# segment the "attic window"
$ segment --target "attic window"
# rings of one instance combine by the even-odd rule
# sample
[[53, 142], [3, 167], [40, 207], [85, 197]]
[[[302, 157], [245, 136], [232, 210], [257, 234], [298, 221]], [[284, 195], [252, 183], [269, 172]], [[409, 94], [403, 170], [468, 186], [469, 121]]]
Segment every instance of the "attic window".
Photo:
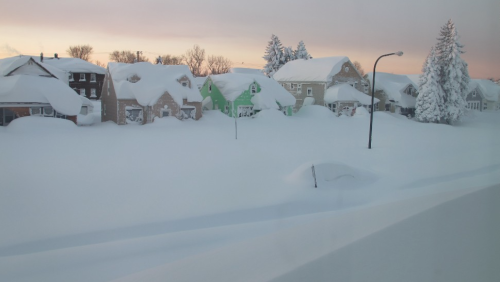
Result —
[[257, 93], [257, 88], [255, 84], [252, 84], [251, 87], [251, 94], [253, 94]]
[[476, 92], [475, 89], [472, 93], [472, 97], [476, 97]]
[[181, 82], [181, 84], [183, 87], [187, 87], [188, 85], [189, 84], [185, 81]]
[[349, 70], [349, 67], [345, 67], [344, 70], [346, 73], [349, 72], [350, 68]]
[[210, 81], [208, 87], [209, 93], [211, 93], [212, 89], [212, 84]]

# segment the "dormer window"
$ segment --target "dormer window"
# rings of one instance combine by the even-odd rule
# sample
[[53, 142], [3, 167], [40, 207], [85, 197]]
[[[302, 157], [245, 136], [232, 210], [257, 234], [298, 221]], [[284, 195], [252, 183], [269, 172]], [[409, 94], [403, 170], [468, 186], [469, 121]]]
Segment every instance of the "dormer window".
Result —
[[256, 94], [257, 92], [257, 88], [255, 84], [252, 84], [251, 87], [251, 94]]
[[96, 82], [96, 74], [94, 73], [92, 73], [90, 77], [90, 82]]
[[185, 81], [181, 82], [181, 84], [183, 87], [187, 87], [188, 85], [189, 84]]
[[74, 81], [73, 73], [69, 73], [69, 81], [72, 81], [70, 82]]
[[84, 73], [80, 73], [80, 79], [78, 80], [83, 81], [87, 80], [85, 78], [85, 74]]
[[212, 84], [210, 80], [208, 87], [209, 93], [211, 93], [212, 89]]

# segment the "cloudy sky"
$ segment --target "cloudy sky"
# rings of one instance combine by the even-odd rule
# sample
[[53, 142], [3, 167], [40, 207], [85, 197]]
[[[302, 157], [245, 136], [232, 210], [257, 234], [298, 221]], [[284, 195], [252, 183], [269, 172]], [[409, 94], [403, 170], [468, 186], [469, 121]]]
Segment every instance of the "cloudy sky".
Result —
[[135, 1], [113, 0], [87, 0], [83, 1], [63, 0], [0, 0], [0, 59], [18, 54], [33, 55], [58, 53], [62, 56], [67, 56], [65, 51], [70, 45], [89, 44], [95, 49], [92, 59], [107, 63], [109, 53], [115, 50], [143, 51], [143, 55], [153, 58], [161, 54], [181, 55], [198, 43], [209, 55], [222, 55], [232, 60], [236, 67], [262, 68], [265, 62], [262, 58], [271, 34], [276, 34], [284, 46], [291, 46], [295, 49], [300, 40], [304, 41], [309, 52], [314, 57], [346, 55], [353, 61], [359, 61], [366, 71], [370, 71], [379, 55], [400, 50], [404, 52], [404, 57], [388, 57], [379, 62], [377, 70], [394, 73], [420, 73], [421, 67], [430, 49], [436, 42], [440, 29], [450, 18], [454, 21], [466, 51], [463, 57], [468, 63], [471, 76], [475, 78], [500, 77], [500, 0], [351, 0], [347, 1], [307, 0], [252, 0], [248, 1], [232, 0], [149, 0]]

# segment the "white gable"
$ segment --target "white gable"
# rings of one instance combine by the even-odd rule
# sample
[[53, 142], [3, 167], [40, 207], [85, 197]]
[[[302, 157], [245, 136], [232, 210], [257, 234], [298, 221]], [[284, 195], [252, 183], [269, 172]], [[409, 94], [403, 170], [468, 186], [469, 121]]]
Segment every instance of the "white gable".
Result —
[[489, 101], [497, 101], [499, 100], [500, 92], [500, 86], [497, 84], [489, 80], [479, 79], [473, 79], [475, 80], [470, 80], [472, 81], [478, 86], [485, 99]]

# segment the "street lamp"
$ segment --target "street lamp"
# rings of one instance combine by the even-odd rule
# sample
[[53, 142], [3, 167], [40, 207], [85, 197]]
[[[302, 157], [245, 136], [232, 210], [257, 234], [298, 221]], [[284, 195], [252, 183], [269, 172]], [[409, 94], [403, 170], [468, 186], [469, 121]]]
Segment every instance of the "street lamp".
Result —
[[400, 56], [404, 55], [403, 54], [402, 50], [397, 52], [391, 53], [380, 56], [376, 61], [374, 65], [373, 75], [372, 82], [372, 88], [371, 107], [370, 124], [369, 137], [369, 141], [368, 148], [371, 149], [372, 133], [373, 116], [374, 108], [374, 104], [375, 84], [375, 79], [376, 67], [379, 60], [383, 57], [394, 55]]

